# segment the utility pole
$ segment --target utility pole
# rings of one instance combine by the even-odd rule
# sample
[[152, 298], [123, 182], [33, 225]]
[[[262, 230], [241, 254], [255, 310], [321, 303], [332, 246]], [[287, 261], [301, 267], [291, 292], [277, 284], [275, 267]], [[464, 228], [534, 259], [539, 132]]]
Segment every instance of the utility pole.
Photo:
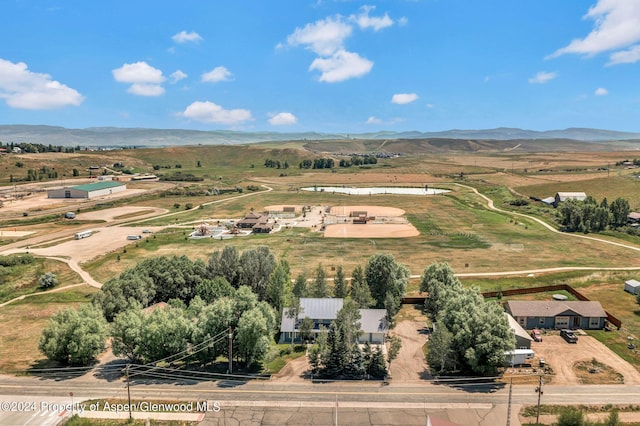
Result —
[[542, 387], [543, 381], [542, 374], [540, 374], [539, 377], [539, 384], [537, 388], [536, 389], [537, 394], [538, 392], [537, 412], [536, 421], [536, 425], [539, 425], [540, 408], [541, 404], [541, 396], [543, 393]]
[[228, 330], [228, 347], [229, 355], [228, 359], [229, 367], [228, 365], [229, 373], [230, 374], [233, 372], [232, 367], [232, 357], [233, 337], [233, 330], [231, 326], [229, 326]]
[[130, 385], [129, 364], [127, 364], [125, 369], [126, 375], [127, 388], [128, 402], [129, 419], [131, 420], [132, 418], [131, 401], [130, 388]]
[[510, 382], [508, 398], [508, 406], [507, 419], [506, 426], [510, 426], [511, 412], [512, 393], [512, 389], [513, 379], [511, 376]]

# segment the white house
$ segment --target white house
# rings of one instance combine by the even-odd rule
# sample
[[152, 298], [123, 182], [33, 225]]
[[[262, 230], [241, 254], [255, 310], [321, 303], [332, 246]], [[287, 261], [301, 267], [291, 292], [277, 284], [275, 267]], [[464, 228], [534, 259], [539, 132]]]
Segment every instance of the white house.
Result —
[[[343, 307], [343, 299], [339, 298], [300, 298], [300, 311], [296, 317], [290, 317], [289, 312], [289, 308], [284, 308], [281, 321], [281, 332], [280, 343], [289, 342], [300, 339], [299, 331], [299, 327], [302, 321], [305, 317], [309, 317], [315, 322], [312, 331], [314, 336], [321, 332], [326, 332], [330, 326], [332, 321], [336, 319], [338, 311]], [[383, 343], [388, 330], [388, 324], [386, 318], [387, 313], [385, 309], [360, 309], [361, 320], [359, 320], [361, 332], [359, 339], [359, 343]]]

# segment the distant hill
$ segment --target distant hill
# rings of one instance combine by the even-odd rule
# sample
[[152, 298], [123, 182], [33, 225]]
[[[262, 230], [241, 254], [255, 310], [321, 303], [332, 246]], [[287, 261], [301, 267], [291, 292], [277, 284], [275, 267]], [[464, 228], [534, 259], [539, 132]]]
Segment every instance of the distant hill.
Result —
[[[153, 147], [179, 146], [183, 145], [240, 144], [281, 141], [305, 141], [309, 142], [335, 140], [346, 141], [363, 140], [430, 140], [437, 145], [449, 145], [446, 140], [481, 141], [484, 146], [490, 141], [531, 141], [544, 140], [592, 142], [640, 141], [640, 133], [635, 133], [583, 128], [571, 128], [563, 130], [541, 131], [526, 130], [515, 128], [502, 128], [479, 130], [452, 130], [437, 132], [421, 132], [417, 131], [401, 132], [382, 132], [355, 134], [336, 134], [313, 132], [285, 133], [277, 132], [250, 132], [219, 130], [205, 131], [178, 129], [163, 129], [96, 127], [83, 129], [70, 129], [62, 127], [38, 125], [0, 125], [0, 141], [6, 144], [12, 142], [16, 143], [25, 142], [69, 146], [97, 147], [120, 146]], [[494, 144], [493, 149], [502, 149]]]

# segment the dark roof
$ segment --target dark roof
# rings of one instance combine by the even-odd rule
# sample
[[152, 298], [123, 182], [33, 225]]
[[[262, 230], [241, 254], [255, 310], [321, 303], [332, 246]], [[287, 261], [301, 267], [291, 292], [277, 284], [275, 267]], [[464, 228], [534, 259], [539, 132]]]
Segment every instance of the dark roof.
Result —
[[572, 311], [583, 317], [606, 317], [607, 315], [599, 302], [595, 301], [508, 301], [506, 304], [506, 309], [514, 317], [554, 317], [568, 311]]

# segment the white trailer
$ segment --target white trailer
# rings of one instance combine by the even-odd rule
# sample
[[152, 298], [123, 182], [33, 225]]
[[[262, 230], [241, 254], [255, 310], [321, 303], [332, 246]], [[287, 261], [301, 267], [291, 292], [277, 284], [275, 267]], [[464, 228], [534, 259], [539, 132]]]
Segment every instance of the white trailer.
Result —
[[514, 350], [505, 352], [505, 361], [507, 365], [511, 366], [527, 364], [529, 360], [533, 359], [535, 355], [534, 351], [530, 349], [516, 349]]
[[76, 233], [75, 234], [75, 239], [78, 240], [89, 237], [92, 235], [93, 231], [91, 230], [88, 230]]

